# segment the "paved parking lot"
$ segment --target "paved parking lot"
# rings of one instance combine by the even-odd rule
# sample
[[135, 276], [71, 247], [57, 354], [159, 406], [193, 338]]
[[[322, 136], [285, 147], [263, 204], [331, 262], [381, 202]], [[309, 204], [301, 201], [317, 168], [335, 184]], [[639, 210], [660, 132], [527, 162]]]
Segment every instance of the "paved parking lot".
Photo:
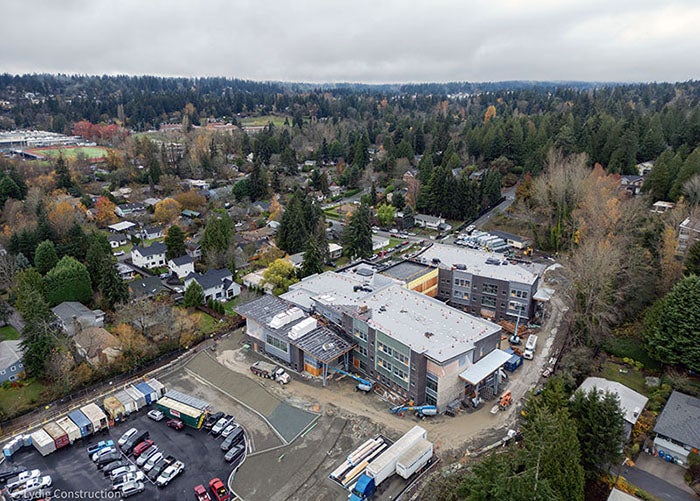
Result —
[[116, 442], [123, 433], [132, 427], [142, 430], [149, 430], [150, 436], [162, 452], [184, 461], [185, 471], [163, 489], [158, 488], [147, 480], [145, 491], [128, 499], [177, 500], [194, 499], [193, 486], [200, 484], [207, 486], [209, 480], [217, 476], [226, 482], [231, 472], [231, 466], [223, 460], [224, 453], [220, 449], [221, 438], [216, 439], [203, 430], [196, 430], [186, 427], [180, 432], [166, 426], [166, 420], [156, 422], [146, 417], [146, 409], [134, 414], [125, 422], [118, 424], [107, 432], [90, 437], [43, 457], [32, 447], [23, 448], [7, 463], [16, 463], [30, 469], [39, 468], [45, 474], [51, 475], [53, 480], [53, 489], [64, 491], [64, 496], [56, 494], [56, 499], [66, 498], [65, 491], [78, 491], [89, 492], [108, 491], [111, 487], [111, 482], [106, 479], [87, 456], [86, 448], [102, 440], [111, 439]]

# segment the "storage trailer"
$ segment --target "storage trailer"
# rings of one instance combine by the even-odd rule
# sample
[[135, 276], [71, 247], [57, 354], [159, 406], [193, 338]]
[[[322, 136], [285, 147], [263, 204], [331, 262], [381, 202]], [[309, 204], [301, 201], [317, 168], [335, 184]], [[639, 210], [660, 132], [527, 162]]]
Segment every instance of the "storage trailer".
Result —
[[211, 404], [198, 398], [182, 393], [175, 390], [169, 390], [165, 396], [171, 399], [203, 411], [207, 411], [211, 409]]
[[148, 379], [144, 381], [152, 388], [156, 391], [157, 397], [158, 398], [160, 398], [166, 395], [166, 389], [164, 385], [156, 379]]
[[405, 479], [409, 478], [427, 464], [433, 456], [433, 444], [427, 440], [421, 439], [415, 445], [406, 451], [398, 460], [396, 466], [396, 473]]
[[57, 449], [61, 448], [70, 444], [70, 440], [68, 436], [67, 432], [54, 422], [46, 423], [43, 428], [51, 437], [55, 443], [55, 448]]
[[83, 414], [81, 410], [77, 409], [68, 413], [68, 416], [70, 419], [79, 429], [82, 437], [86, 437], [94, 432], [92, 422]]
[[126, 411], [121, 401], [114, 396], [108, 396], [103, 400], [103, 404], [102, 406], [107, 414], [110, 420], [117, 421], [121, 419], [126, 415]]
[[81, 431], [78, 427], [68, 416], [64, 416], [56, 421], [56, 424], [62, 428], [67, 434], [71, 444], [82, 437]]
[[155, 403], [156, 407], [160, 410], [169, 418], [174, 418], [179, 419], [185, 424], [196, 429], [200, 429], [202, 426], [206, 417], [206, 413], [203, 411], [178, 401], [172, 399], [166, 396]]
[[138, 407], [136, 402], [126, 391], [122, 390], [114, 394], [114, 397], [119, 400], [123, 406], [125, 410], [126, 416], [138, 410]]
[[43, 456], [45, 456], [55, 451], [56, 449], [55, 442], [53, 438], [42, 428], [42, 429], [37, 430], [31, 434], [32, 439], [32, 443], [39, 453]]
[[144, 395], [147, 405], [149, 405], [157, 400], [158, 400], [158, 396], [155, 390], [145, 382], [140, 382], [133, 385], [134, 387]]
[[142, 408], [147, 405], [145, 397], [143, 393], [142, 393], [132, 386], [128, 386], [123, 389], [136, 403], [137, 410]]
[[93, 426], [93, 432], [95, 433], [104, 429], [109, 428], [108, 419], [105, 413], [104, 413], [94, 402], [80, 408], [81, 412], [89, 419]]

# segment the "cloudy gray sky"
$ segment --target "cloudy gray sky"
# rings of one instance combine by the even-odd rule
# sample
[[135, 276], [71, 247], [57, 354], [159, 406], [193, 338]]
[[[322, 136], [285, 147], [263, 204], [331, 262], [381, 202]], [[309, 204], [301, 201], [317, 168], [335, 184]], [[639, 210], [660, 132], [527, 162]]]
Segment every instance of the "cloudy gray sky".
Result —
[[152, 74], [172, 76], [226, 76], [252, 79], [316, 82], [389, 82], [531, 80], [640, 81], [678, 81], [700, 78], [700, 0], [347, 0], [3, 0], [1, 8], [0, 73], [50, 72], [100, 74]]

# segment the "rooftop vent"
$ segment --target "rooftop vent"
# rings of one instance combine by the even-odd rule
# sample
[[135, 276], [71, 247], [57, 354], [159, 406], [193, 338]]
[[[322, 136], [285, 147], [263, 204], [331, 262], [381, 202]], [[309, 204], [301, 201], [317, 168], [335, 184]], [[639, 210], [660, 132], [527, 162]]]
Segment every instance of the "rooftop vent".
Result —
[[424, 333], [425, 337], [429, 339], [430, 338], [435, 334], [431, 332], [426, 332]]

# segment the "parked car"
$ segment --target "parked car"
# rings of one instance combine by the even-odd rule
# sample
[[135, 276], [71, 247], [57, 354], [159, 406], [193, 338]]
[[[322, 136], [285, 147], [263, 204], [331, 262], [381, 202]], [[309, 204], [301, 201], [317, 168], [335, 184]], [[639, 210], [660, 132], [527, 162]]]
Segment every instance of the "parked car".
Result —
[[120, 468], [129, 466], [131, 463], [126, 460], [118, 460], [111, 462], [104, 466], [102, 470], [105, 476], [111, 476], [112, 472]]
[[14, 477], [20, 475], [26, 471], [26, 469], [20, 465], [8, 466], [4, 471], [0, 472], [0, 482], [6, 482]]
[[25, 482], [10, 489], [7, 489], [7, 493], [10, 495], [11, 499], [27, 499], [25, 498], [36, 499], [39, 497], [41, 491], [52, 486], [52, 479], [49, 475], [41, 477], [33, 478], [29, 479]]
[[121, 477], [130, 473], [134, 473], [134, 472], [138, 471], [138, 468], [132, 464], [129, 464], [121, 468], [117, 468], [111, 472], [110, 477], [113, 480]]
[[134, 448], [133, 453], [134, 457], [138, 457], [139, 456], [152, 446], [154, 445], [154, 444], [153, 440], [148, 439], [140, 443]]
[[222, 412], [217, 412], [207, 417], [203, 426], [203, 428], [207, 430], [211, 430], [212, 428], [217, 422], [220, 419], [226, 415]]
[[92, 457], [93, 454], [103, 448], [108, 447], [114, 446], [114, 444], [113, 440], [107, 440], [105, 441], [101, 441], [96, 444], [91, 446], [87, 448], [87, 452], [89, 457]]
[[32, 479], [41, 477], [41, 471], [38, 469], [28, 471], [24, 471], [20, 473], [14, 478], [9, 481], [6, 486], [7, 489], [10, 490]]
[[140, 481], [144, 479], [144, 474], [140, 471], [135, 471], [137, 472], [132, 472], [122, 476], [114, 479], [113, 482], [112, 490], [120, 490], [123, 485], [133, 482]]
[[143, 431], [134, 435], [125, 442], [121, 447], [122, 451], [126, 454], [130, 454], [134, 447], [145, 440], [150, 436], [148, 431]]
[[178, 419], [169, 419], [166, 423], [166, 425], [178, 431], [184, 429], [184, 422]]
[[91, 458], [95, 463], [101, 456], [102, 456], [111, 452], [115, 452], [116, 448], [112, 446], [108, 447], [106, 447], [101, 449], [93, 454]]
[[225, 461], [230, 463], [235, 462], [238, 464], [243, 458], [245, 453], [245, 444], [239, 444], [229, 450], [224, 457]]
[[132, 437], [138, 433], [138, 430], [135, 428], [131, 428], [126, 432], [119, 438], [117, 443], [120, 447], [124, 445], [128, 440], [128, 439]]
[[137, 466], [141, 467], [142, 466], [147, 462], [149, 458], [156, 454], [158, 451], [158, 447], [157, 445], [153, 445], [153, 446], [149, 448], [138, 457], [136, 461]]
[[217, 436], [221, 433], [226, 426], [233, 420], [233, 416], [228, 415], [218, 420], [211, 430], [212, 435]]
[[145, 463], [143, 467], [144, 471], [149, 472], [153, 467], [159, 460], [163, 459], [164, 455], [161, 451], [158, 451], [150, 457], [148, 459]]
[[147, 416], [155, 421], [160, 421], [165, 418], [164, 413], [158, 410], [150, 410], [147, 414]]
[[185, 467], [184, 463], [180, 461], [176, 461], [176, 462], [172, 464], [165, 468], [165, 469], [156, 480], [156, 485], [159, 487], [165, 487], [169, 483], [178, 475], [183, 472]]
[[155, 482], [156, 480], [164, 470], [167, 467], [171, 464], [173, 464], [176, 460], [174, 456], [171, 455], [166, 457], [159, 460], [148, 473], [148, 477], [151, 481]]
[[113, 461], [121, 459], [122, 457], [121, 453], [116, 450], [103, 455], [96, 461], [97, 468], [101, 470], [105, 466]]
[[116, 257], [122, 256], [126, 253], [122, 250], [115, 252], [112, 254]]
[[136, 494], [143, 492], [145, 488], [144, 483], [139, 481], [135, 481], [133, 482], [129, 482], [122, 485], [121, 490], [121, 494], [123, 498], [129, 497]]
[[240, 440], [241, 433], [237, 431], [240, 427], [236, 426], [234, 429], [225, 440], [221, 443], [220, 447], [222, 451], [228, 451], [233, 446], [236, 441]]
[[221, 436], [225, 438], [229, 436], [238, 425], [234, 424], [229, 424], [222, 430], [221, 435]]
[[218, 478], [214, 478], [210, 480], [209, 485], [210, 489], [212, 492], [216, 501], [229, 501], [231, 496], [229, 492], [223, 482]]
[[195, 485], [194, 490], [195, 496], [197, 500], [198, 501], [211, 501], [211, 498], [205, 488], [202, 484], [200, 484], [196, 486]]

